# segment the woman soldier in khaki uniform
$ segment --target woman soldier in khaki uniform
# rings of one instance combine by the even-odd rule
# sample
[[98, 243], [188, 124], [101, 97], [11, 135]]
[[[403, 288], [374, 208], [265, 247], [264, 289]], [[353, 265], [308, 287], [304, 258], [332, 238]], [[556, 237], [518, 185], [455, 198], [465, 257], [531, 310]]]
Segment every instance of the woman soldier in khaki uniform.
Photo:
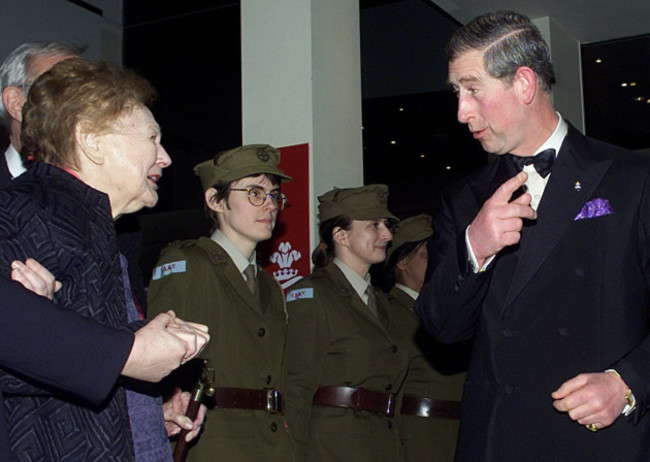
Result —
[[468, 348], [461, 346], [447, 346], [438, 344], [421, 330], [419, 320], [414, 311], [414, 304], [424, 280], [427, 266], [427, 239], [433, 235], [430, 216], [423, 214], [400, 221], [394, 229], [394, 239], [388, 252], [387, 267], [395, 283], [388, 296], [392, 312], [409, 338], [412, 354], [400, 404], [400, 431], [406, 461], [453, 462], [459, 423], [460, 401], [465, 374], [457, 372], [466, 369]]
[[279, 285], [256, 264], [256, 244], [271, 237], [279, 209], [283, 208], [285, 199], [280, 190], [280, 181], [291, 179], [278, 168], [280, 152], [268, 145], [248, 145], [218, 154], [215, 158], [197, 165], [194, 170], [201, 178], [207, 210], [217, 228], [209, 238], [173, 243], [162, 251], [149, 288], [148, 307], [153, 316], [170, 308], [210, 327], [213, 340], [203, 354], [214, 370], [215, 385], [214, 408], [208, 411], [203, 432], [196, 446], [189, 450], [188, 461], [294, 461], [293, 451], [283, 417], [281, 401], [283, 353], [287, 320], [283, 293]]
[[394, 416], [396, 399], [407, 371], [408, 356], [404, 341], [395, 330], [389, 307], [383, 294], [370, 285], [369, 267], [385, 259], [387, 243], [393, 238], [386, 222], [395, 218], [386, 208], [388, 191], [385, 185], [372, 185], [358, 188], [332, 190], [319, 198], [320, 231], [321, 243], [311, 256], [317, 269], [293, 287], [287, 295], [289, 318], [286, 352], [286, 369], [287, 421], [303, 461], [397, 462], [402, 460], [401, 444]]

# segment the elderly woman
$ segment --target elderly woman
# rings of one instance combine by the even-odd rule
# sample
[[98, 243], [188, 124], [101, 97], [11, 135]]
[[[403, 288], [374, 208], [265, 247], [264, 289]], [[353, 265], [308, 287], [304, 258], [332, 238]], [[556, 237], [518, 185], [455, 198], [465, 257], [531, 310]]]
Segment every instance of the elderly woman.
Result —
[[406, 462], [429, 460], [440, 462], [453, 462], [459, 423], [460, 401], [465, 374], [460, 372], [467, 367], [467, 345], [442, 345], [430, 338], [420, 327], [420, 322], [414, 310], [415, 301], [424, 282], [428, 260], [427, 241], [433, 234], [430, 215], [422, 214], [401, 220], [394, 229], [394, 239], [388, 251], [387, 268], [395, 284], [387, 296], [395, 319], [407, 334], [413, 354], [410, 361], [408, 374], [403, 387], [403, 394], [400, 409], [400, 428]]
[[385, 297], [370, 284], [369, 266], [384, 261], [388, 244], [392, 237], [389, 221], [395, 218], [387, 209], [387, 187], [383, 185], [371, 185], [358, 188], [335, 189], [319, 197], [320, 234], [321, 242], [311, 257], [316, 267], [313, 273], [297, 283], [287, 295], [289, 319], [286, 348], [286, 409], [289, 428], [305, 461], [396, 462], [402, 460], [398, 423], [395, 418], [395, 404], [407, 372], [409, 356], [405, 347], [405, 336], [396, 327]]
[[[34, 82], [24, 107], [22, 140], [23, 152], [37, 162], [0, 194], [0, 267], [8, 275], [11, 261], [34, 258], [48, 268], [63, 285], [53, 298], [59, 304], [109, 326], [120, 327], [139, 318], [130, 295], [125, 265], [118, 252], [113, 221], [122, 215], [157, 203], [157, 182], [171, 161], [160, 142], [160, 128], [147, 107], [156, 94], [148, 82], [132, 73], [104, 64], [73, 58], [60, 63]], [[169, 455], [161, 405], [125, 390], [119, 383], [101, 406], [92, 406], [62, 393], [48, 393], [34, 382], [23, 382], [21, 378], [5, 374], [2, 378], [12, 450], [19, 460], [134, 461], [134, 439], [139, 460], [168, 460]], [[94, 374], [92, 368], [83, 373]]]

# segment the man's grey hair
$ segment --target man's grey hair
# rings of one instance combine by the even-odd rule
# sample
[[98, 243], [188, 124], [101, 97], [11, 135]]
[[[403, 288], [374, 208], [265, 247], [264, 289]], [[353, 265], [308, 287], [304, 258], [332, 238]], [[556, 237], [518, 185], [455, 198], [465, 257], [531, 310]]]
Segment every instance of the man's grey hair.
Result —
[[[12, 86], [22, 88], [26, 94], [29, 87], [32, 83], [28, 74], [31, 61], [35, 58], [46, 56], [58, 57], [65, 56], [77, 56], [83, 53], [84, 49], [75, 45], [62, 42], [48, 42], [38, 41], [24, 43], [18, 47], [5, 59], [0, 68], [0, 94], [8, 87]], [[10, 118], [0, 98], [0, 118], [6, 126]]]
[[468, 51], [484, 51], [483, 57], [485, 70], [493, 77], [500, 79], [510, 86], [518, 68], [522, 66], [528, 66], [536, 73], [541, 82], [544, 91], [549, 92], [556, 81], [548, 47], [539, 30], [527, 16], [511, 11], [499, 11], [495, 13], [488, 13], [478, 17], [454, 33], [446, 47], [448, 59], [452, 62]]

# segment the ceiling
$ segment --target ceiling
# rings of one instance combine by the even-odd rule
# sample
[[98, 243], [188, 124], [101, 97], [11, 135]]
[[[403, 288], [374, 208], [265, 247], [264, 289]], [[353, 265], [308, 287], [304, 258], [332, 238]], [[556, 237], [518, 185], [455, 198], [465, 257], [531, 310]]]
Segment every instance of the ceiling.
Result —
[[[478, 15], [499, 9], [511, 9], [527, 15], [533, 19], [548, 16], [552, 17], [579, 41], [583, 43], [595, 42], [641, 35], [650, 33], [650, 1], [645, 0], [492, 0], [420, 0], [438, 8], [460, 23], [465, 24]], [[173, 5], [175, 10], [182, 8], [195, 10], [199, 7], [214, 9], [238, 4], [240, 0], [186, 0], [182, 2], [158, 2], [156, 10]], [[360, 8], [369, 8], [399, 2], [404, 0], [360, 0]], [[100, 5], [111, 2], [107, 0], [67, 0], [76, 3], [94, 3]], [[142, 2], [124, 0], [125, 6], [129, 4], [136, 5]], [[148, 5], [152, 2], [144, 2], [142, 6]]]
[[[510, 9], [525, 14], [533, 19], [548, 16], [552, 17], [566, 30], [583, 44], [627, 37], [650, 34], [650, 1], [643, 0], [498, 0], [420, 0], [434, 5], [463, 25], [475, 17], [487, 12], [503, 9]], [[361, 9], [398, 2], [403, 0], [360, 0]]]
[[432, 2], [461, 23], [465, 24], [478, 15], [498, 9], [510, 9], [524, 14], [534, 19], [548, 16], [554, 18], [562, 27], [583, 44], [588, 43], [641, 35], [650, 33], [650, 1], [643, 0], [500, 0], [422, 0]]

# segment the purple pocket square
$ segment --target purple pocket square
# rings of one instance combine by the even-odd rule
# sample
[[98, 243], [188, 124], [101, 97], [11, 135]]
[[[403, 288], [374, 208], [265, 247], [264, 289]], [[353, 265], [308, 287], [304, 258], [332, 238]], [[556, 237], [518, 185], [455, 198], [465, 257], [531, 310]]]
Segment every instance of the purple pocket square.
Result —
[[607, 199], [596, 198], [586, 203], [585, 204], [579, 213], [574, 219], [574, 221], [585, 219], [589, 219], [612, 214], [615, 212]]

